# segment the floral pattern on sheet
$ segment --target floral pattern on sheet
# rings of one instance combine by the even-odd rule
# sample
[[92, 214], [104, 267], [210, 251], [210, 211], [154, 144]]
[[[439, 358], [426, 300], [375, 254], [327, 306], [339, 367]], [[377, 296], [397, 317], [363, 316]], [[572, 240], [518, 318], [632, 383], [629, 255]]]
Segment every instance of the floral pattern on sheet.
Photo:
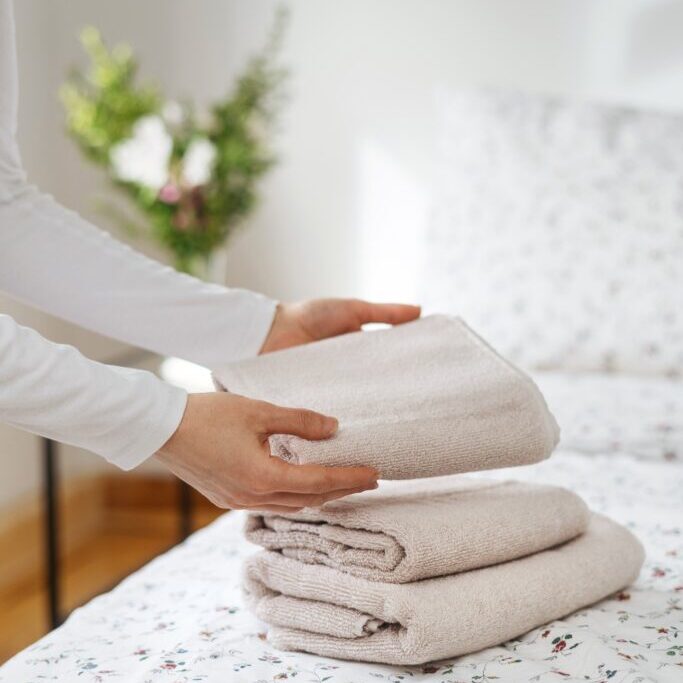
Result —
[[540, 465], [499, 471], [495, 476], [558, 483], [578, 491], [593, 510], [603, 512], [631, 528], [646, 546], [647, 561], [636, 584], [597, 604], [539, 628], [505, 644], [453, 660], [412, 667], [400, 667], [339, 661], [301, 653], [275, 651], [268, 643], [265, 628], [243, 606], [239, 588], [241, 560], [253, 550], [241, 538], [242, 515], [230, 513], [131, 576], [118, 587], [76, 611], [61, 628], [29, 647], [0, 669], [0, 683], [44, 683], [51, 680], [67, 683], [269, 683], [287, 681], [297, 683], [554, 683], [562, 681], [597, 683], [672, 683], [683, 680], [683, 467], [679, 463], [645, 460], [618, 452], [585, 454], [565, 449]]
[[661, 378], [634, 377], [619, 375], [553, 373], [535, 373], [534, 378], [543, 392], [549, 405], [561, 428], [561, 447], [586, 453], [626, 453], [641, 458], [683, 463], [683, 382]]

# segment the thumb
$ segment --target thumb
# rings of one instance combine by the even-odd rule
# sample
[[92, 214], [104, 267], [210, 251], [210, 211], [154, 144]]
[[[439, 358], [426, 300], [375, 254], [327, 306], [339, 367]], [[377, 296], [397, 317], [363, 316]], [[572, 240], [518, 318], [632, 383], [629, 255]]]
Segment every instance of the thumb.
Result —
[[267, 408], [263, 417], [262, 425], [267, 434], [286, 434], [293, 435], [310, 440], [317, 440], [329, 438], [337, 431], [338, 423], [336, 419], [311, 410], [279, 407], [267, 403]]

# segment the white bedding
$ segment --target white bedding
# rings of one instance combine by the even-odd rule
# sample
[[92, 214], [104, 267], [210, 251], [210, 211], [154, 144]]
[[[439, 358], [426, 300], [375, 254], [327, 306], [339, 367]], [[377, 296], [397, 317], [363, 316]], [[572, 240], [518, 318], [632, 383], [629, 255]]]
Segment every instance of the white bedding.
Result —
[[589, 373], [578, 375], [539, 373], [535, 377], [562, 429], [561, 447], [585, 453], [626, 453], [641, 458], [683, 463], [683, 381], [653, 377], [634, 377], [623, 375], [606, 375]]
[[424, 682], [439, 683], [540, 682], [570, 681], [628, 683], [683, 681], [683, 416], [683, 383], [593, 376], [589, 378], [553, 375], [539, 379], [565, 433], [559, 452], [540, 465], [503, 471], [503, 476], [558, 483], [579, 492], [593, 509], [607, 514], [634, 530], [646, 547], [648, 557], [638, 582], [625, 592], [498, 647], [451, 661], [411, 668], [352, 663], [301, 654], [277, 652], [267, 644], [262, 626], [244, 609], [239, 590], [239, 568], [242, 557], [253, 550], [241, 539], [242, 516], [230, 513], [128, 578], [120, 586], [76, 611], [62, 627], [22, 652], [0, 669], [1, 683], [42, 683], [46, 681], [171, 683], [243, 681], [253, 683], [290, 680], [300, 683]]

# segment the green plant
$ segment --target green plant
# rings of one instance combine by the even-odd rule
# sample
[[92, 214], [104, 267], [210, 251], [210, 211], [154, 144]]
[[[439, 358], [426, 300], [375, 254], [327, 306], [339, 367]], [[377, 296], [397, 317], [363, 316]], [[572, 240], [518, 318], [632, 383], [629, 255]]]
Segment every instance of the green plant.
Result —
[[[68, 132], [88, 159], [105, 169], [108, 177], [147, 217], [150, 234], [172, 252], [176, 268], [186, 272], [195, 272], [217, 246], [223, 244], [239, 223], [253, 208], [257, 199], [257, 182], [276, 161], [268, 143], [276, 115], [283, 99], [282, 86], [286, 72], [275, 63], [286, 24], [286, 12], [280, 7], [269, 37], [262, 51], [250, 60], [228, 96], [214, 103], [205, 117], [209, 120], [201, 125], [192, 104], [165, 100], [161, 92], [151, 85], [137, 85], [138, 64], [130, 47], [122, 44], [108, 50], [97, 29], [90, 27], [83, 30], [81, 40], [90, 62], [88, 71], [74, 70], [60, 91], [66, 114]], [[130, 229], [130, 222], [116, 215]]]

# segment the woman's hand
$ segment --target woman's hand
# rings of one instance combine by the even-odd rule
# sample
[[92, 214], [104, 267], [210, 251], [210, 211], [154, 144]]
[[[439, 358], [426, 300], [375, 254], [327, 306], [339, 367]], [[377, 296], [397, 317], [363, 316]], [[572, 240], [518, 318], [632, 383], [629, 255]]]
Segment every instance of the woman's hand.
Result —
[[[291, 465], [270, 454], [268, 437], [273, 434], [291, 434], [313, 440], [329, 438], [338, 429], [336, 420], [311, 411], [285, 408], [227, 393], [190, 394], [184, 417], [175, 433], [157, 454], [157, 458], [176, 475], [198, 490], [219, 507], [235, 509], [255, 509], [271, 511], [290, 511], [313, 506], [360, 491], [375, 488], [378, 472], [368, 467], [326, 467], [318, 465]], [[359, 300], [325, 299], [299, 303], [279, 305], [273, 324], [260, 353], [265, 353], [359, 330], [366, 323], [400, 324], [420, 317], [420, 307], [400, 304], [375, 304]]]
[[355, 299], [322, 299], [304, 302], [279, 305], [270, 331], [260, 352], [265, 353], [360, 330], [365, 323], [379, 323], [400, 324], [418, 318], [421, 310], [419, 306], [399, 304], [377, 304]]
[[367, 467], [328, 467], [317, 465], [292, 465], [270, 454], [268, 437], [273, 434], [291, 434], [313, 440], [329, 438], [337, 430], [337, 420], [312, 411], [286, 408], [228, 393], [190, 394], [184, 416], [177, 430], [156, 456], [172, 472], [198, 490], [216, 505], [222, 508], [293, 512], [304, 507], [317, 506], [327, 501], [376, 487], [377, 471]]

